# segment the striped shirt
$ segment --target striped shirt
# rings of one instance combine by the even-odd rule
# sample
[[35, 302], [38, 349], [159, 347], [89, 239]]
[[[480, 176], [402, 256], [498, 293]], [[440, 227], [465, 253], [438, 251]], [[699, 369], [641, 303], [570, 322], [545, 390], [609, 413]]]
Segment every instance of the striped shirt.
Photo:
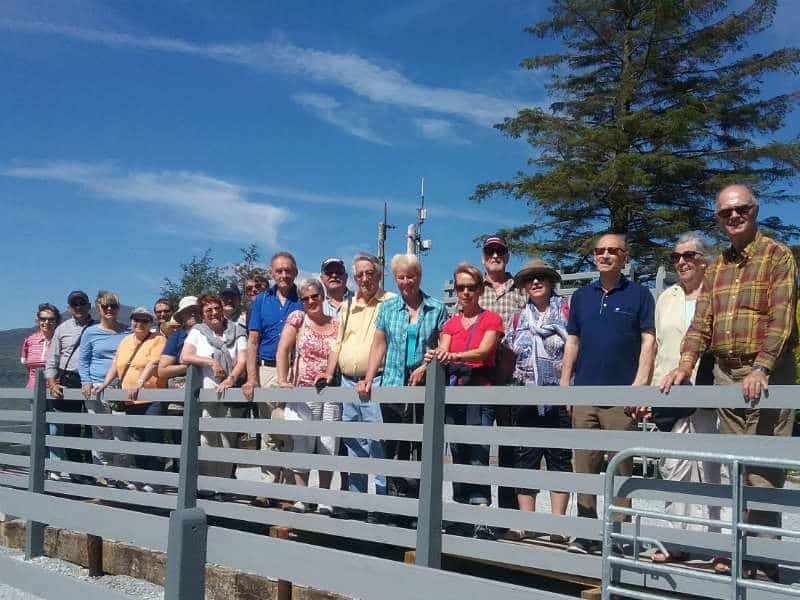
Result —
[[382, 302], [375, 323], [376, 328], [385, 334], [387, 347], [382, 383], [383, 387], [401, 386], [405, 385], [405, 369], [407, 364], [417, 365], [421, 364], [431, 336], [435, 332], [438, 338], [447, 319], [447, 314], [442, 302], [429, 296], [420, 290], [422, 297], [416, 326], [416, 343], [413, 356], [407, 361], [406, 356], [408, 341], [408, 329], [410, 318], [406, 303], [400, 295], [393, 297]]
[[755, 237], [740, 253], [732, 247], [725, 251], [707, 271], [702, 291], [698, 297], [694, 319], [682, 343], [680, 366], [688, 370], [692, 369], [700, 354], [709, 348], [715, 356], [737, 358], [755, 354], [753, 364], [772, 369], [786, 347], [789, 340], [795, 337], [795, 319], [797, 266], [791, 251], [784, 245], [758, 232]]
[[25, 388], [32, 389], [34, 384], [35, 374], [36, 369], [41, 368], [45, 366], [51, 342], [39, 331], [38, 331], [25, 338], [23, 343], [21, 353], [21, 362], [28, 368], [28, 380]]

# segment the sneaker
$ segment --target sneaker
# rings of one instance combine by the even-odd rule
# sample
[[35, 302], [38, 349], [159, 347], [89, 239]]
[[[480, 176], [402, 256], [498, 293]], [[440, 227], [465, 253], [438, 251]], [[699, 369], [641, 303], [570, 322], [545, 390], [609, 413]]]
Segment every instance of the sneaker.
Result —
[[290, 512], [301, 513], [305, 513], [309, 512], [309, 508], [306, 504], [301, 501], [297, 501], [290, 506], [285, 509]]
[[95, 478], [86, 475], [78, 474], [70, 474], [70, 480], [75, 483], [85, 485], [93, 485], [95, 482]]
[[48, 474], [48, 478], [53, 481], [61, 481], [62, 479], [59, 473], [50, 471]]
[[602, 548], [601, 544], [597, 541], [580, 538], [576, 538], [567, 546], [567, 551], [571, 553], [582, 554], [587, 554], [596, 552]]
[[333, 512], [333, 508], [329, 505], [323, 504], [318, 504], [317, 509], [317, 513], [321, 515], [328, 516], [332, 516]]
[[157, 493], [160, 491], [159, 490], [158, 486], [154, 486], [150, 484], [144, 484], [146, 485], [142, 486], [142, 491], [143, 491], [147, 493]]
[[138, 491], [139, 489], [138, 485], [136, 483], [132, 482], [125, 482], [125, 489], [129, 490], [130, 491]]
[[473, 537], [475, 532], [472, 524], [457, 522], [446, 522], [444, 529], [445, 534], [466, 537]]
[[475, 525], [474, 528], [473, 537], [478, 539], [489, 540], [497, 540], [497, 534], [494, 528], [490, 526], [486, 525]]
[[253, 498], [249, 503], [253, 506], [263, 508], [267, 508], [274, 507], [274, 503], [271, 499], [264, 497], [258, 496]]

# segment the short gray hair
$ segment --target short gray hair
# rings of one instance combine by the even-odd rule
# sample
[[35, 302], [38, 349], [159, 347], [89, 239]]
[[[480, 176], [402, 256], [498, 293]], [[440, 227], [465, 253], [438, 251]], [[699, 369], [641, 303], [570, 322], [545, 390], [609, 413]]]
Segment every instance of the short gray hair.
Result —
[[720, 195], [725, 191], [731, 188], [741, 188], [749, 195], [751, 200], [755, 206], [759, 206], [759, 202], [753, 188], [750, 184], [744, 183], [735, 183], [726, 186], [720, 190], [716, 197], [716, 201], [718, 204]]
[[325, 296], [323, 285], [318, 279], [314, 278], [309, 278], [302, 281], [298, 287], [298, 292], [302, 292], [309, 288], [314, 288], [316, 293], [320, 294], [321, 296]]
[[422, 275], [422, 268], [418, 257], [414, 254], [396, 254], [391, 261], [391, 268], [393, 275], [396, 275], [398, 271], [406, 269], [409, 270], [415, 270], [418, 275]]
[[366, 261], [370, 262], [376, 270], [380, 272], [382, 270], [382, 266], [380, 260], [375, 256], [371, 254], [367, 253], [358, 253], [353, 257], [352, 264], [352, 271], [355, 275], [356, 265], [357, 262]]
[[708, 241], [700, 234], [694, 231], [690, 231], [680, 235], [675, 244], [676, 246], [681, 244], [690, 243], [694, 244], [697, 251], [707, 258], [712, 259], [714, 256], [714, 249]]

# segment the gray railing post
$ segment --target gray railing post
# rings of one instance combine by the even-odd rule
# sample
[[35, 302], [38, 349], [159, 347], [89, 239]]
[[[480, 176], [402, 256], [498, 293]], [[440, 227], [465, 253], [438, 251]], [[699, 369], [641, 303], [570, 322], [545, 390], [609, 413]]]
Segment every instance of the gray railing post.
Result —
[[[31, 408], [32, 415], [30, 449], [30, 464], [28, 478], [28, 491], [34, 493], [44, 493], [45, 461], [47, 452], [45, 438], [47, 431], [46, 417], [47, 407], [47, 397], [43, 369], [37, 369], [35, 378]], [[45, 523], [28, 519], [26, 523], [25, 546], [25, 559], [29, 560], [44, 554], [44, 539]]]
[[418, 523], [416, 549], [416, 564], [439, 569], [441, 565], [442, 488], [443, 478], [444, 431], [445, 411], [445, 371], [435, 358], [427, 368], [426, 381], [419, 502]]
[[176, 510], [170, 513], [166, 579], [165, 584], [165, 600], [192, 600], [205, 598], [205, 575], [207, 528], [206, 512], [196, 506], [197, 494], [199, 431], [199, 420], [201, 413], [198, 396], [202, 383], [202, 373], [198, 367], [190, 366], [187, 370], [187, 374], [183, 412], [181, 452], [179, 470], [179, 485]]

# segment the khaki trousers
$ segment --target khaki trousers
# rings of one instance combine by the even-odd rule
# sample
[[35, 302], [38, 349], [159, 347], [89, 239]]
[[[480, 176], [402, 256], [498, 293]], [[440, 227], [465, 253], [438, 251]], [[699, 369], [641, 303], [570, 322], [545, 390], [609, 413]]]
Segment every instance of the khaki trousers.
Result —
[[[746, 435], [791, 436], [794, 420], [794, 409], [720, 408], [718, 412], [720, 424], [720, 432], [724, 434]], [[782, 488], [785, 481], [785, 470], [753, 466], [744, 466], [742, 473], [744, 484], [755, 487], [765, 487]], [[724, 369], [717, 363], [714, 368], [714, 385], [738, 385], [751, 370], [750, 365], [731, 369]], [[775, 370], [770, 377], [770, 384], [782, 385], [794, 383], [794, 358], [788, 353], [777, 364]], [[744, 514], [744, 521], [751, 524], [780, 527], [782, 514], [768, 511], [746, 510]], [[777, 536], [762, 534], [764, 538]]]
[[[286, 436], [263, 433], [261, 437], [261, 450], [278, 451], [292, 451], [291, 439]], [[289, 469], [276, 466], [261, 466], [263, 478], [270, 483], [294, 483], [294, 479]], [[262, 388], [278, 387], [277, 368], [268, 366], [259, 366], [259, 381]], [[281, 403], [266, 402], [257, 404], [260, 419], [271, 419], [273, 410], [284, 407]]]
[[[574, 406], [572, 414], [572, 429], [627, 430], [636, 430], [636, 425], [635, 419], [624, 412], [624, 407]], [[574, 450], [574, 469], [576, 473], [598, 474], [602, 472], [606, 452], [595, 450]], [[597, 504], [596, 495], [580, 493], [577, 495], [578, 511], [578, 516], [582, 517], [597, 518]], [[624, 461], [619, 465], [618, 474], [629, 477], [632, 473], [633, 461], [629, 459]], [[615, 505], [630, 507], [631, 503], [629, 498], [616, 497], [614, 501]], [[615, 515], [615, 520], [622, 520], [621, 515]], [[614, 453], [608, 453], [610, 458]]]

